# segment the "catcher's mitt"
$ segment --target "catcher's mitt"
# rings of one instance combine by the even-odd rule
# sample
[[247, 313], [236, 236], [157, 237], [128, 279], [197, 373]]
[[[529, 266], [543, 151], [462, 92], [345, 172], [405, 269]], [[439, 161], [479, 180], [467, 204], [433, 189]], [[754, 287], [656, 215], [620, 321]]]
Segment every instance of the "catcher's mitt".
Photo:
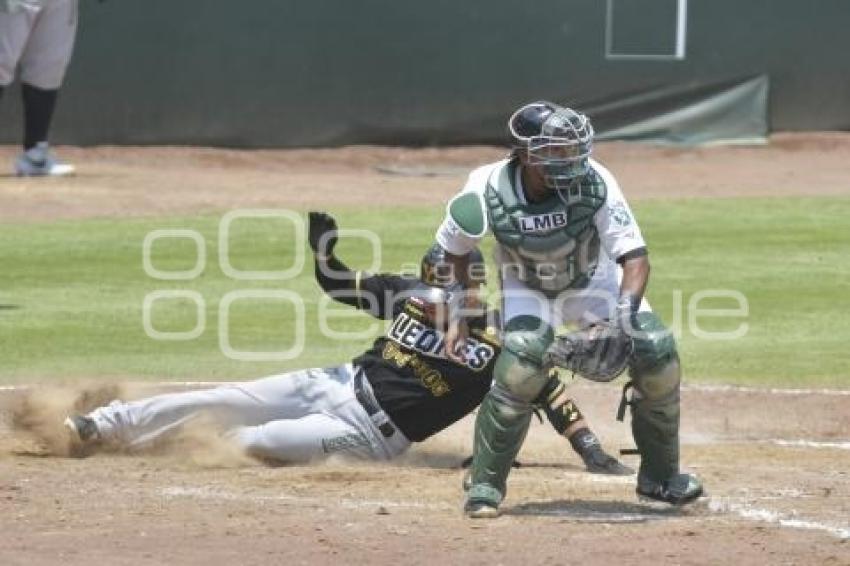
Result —
[[613, 380], [625, 370], [633, 350], [633, 340], [622, 328], [602, 321], [586, 329], [558, 336], [544, 355], [544, 366], [548, 368], [555, 367], [564, 368], [592, 381], [605, 382]]

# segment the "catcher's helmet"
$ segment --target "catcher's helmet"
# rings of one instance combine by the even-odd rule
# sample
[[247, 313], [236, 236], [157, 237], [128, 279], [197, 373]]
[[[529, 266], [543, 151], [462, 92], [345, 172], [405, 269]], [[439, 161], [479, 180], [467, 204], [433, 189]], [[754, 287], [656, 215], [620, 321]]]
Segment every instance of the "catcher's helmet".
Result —
[[589, 157], [592, 150], [593, 128], [587, 116], [565, 107], [546, 101], [537, 101], [523, 106], [513, 113], [508, 122], [508, 129], [514, 152], [526, 154], [528, 166], [541, 166], [544, 179], [549, 188], [557, 190], [568, 188], [574, 180], [587, 174], [590, 170]]
[[[446, 252], [440, 245], [435, 243], [428, 250], [423, 257], [420, 266], [420, 278], [422, 282], [430, 286], [446, 288], [458, 285], [458, 280], [454, 272], [454, 265], [448, 262], [446, 258]], [[475, 248], [470, 252], [468, 278], [473, 283], [485, 283], [485, 260], [479, 249]]]

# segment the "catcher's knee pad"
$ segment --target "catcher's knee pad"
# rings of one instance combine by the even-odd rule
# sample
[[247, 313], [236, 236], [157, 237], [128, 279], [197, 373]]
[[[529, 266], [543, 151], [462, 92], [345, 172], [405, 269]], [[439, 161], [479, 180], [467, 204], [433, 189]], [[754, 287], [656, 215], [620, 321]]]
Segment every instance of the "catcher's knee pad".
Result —
[[497, 506], [506, 493], [506, 481], [513, 462], [523, 443], [529, 428], [532, 412], [531, 404], [524, 400], [516, 397], [497, 383], [486, 396], [479, 409], [476, 419], [471, 473], [472, 487], [470, 491], [470, 497], [489, 500]]
[[554, 339], [554, 333], [551, 327], [537, 317], [529, 316], [519, 316], [510, 320], [505, 328], [502, 351], [497, 360], [494, 369], [494, 380], [514, 396], [527, 402], [533, 401], [540, 393], [548, 378], [542, 367], [544, 354]]
[[634, 354], [630, 363], [629, 372], [635, 390], [631, 403], [633, 436], [641, 456], [641, 474], [659, 481], [668, 479], [679, 472], [679, 450], [680, 390], [681, 372], [675, 341], [671, 334], [653, 313], [643, 312], [635, 316]]
[[675, 341], [671, 333], [653, 312], [640, 312], [633, 318], [633, 353], [629, 365], [629, 374], [636, 388], [642, 397], [649, 399], [660, 399], [678, 390], [680, 381], [679, 361]]

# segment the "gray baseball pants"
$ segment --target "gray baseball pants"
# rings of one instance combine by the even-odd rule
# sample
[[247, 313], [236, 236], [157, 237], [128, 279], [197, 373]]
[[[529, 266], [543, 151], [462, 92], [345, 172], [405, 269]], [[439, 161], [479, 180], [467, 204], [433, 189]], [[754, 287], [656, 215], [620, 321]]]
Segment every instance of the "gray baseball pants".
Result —
[[[227, 385], [210, 389], [164, 394], [131, 402], [115, 401], [90, 413], [103, 439], [133, 447], [145, 445], [200, 415], [206, 415], [229, 430], [227, 434], [249, 453], [261, 457], [288, 462], [307, 462], [340, 453], [364, 459], [388, 460], [404, 452], [411, 444], [396, 426], [392, 426], [393, 433], [387, 437], [386, 423], [392, 424], [382, 410], [370, 416], [355, 394], [354, 383], [355, 368], [350, 364], [336, 367], [302, 370], [273, 376], [250, 382]], [[376, 405], [368, 380], [364, 379], [360, 395], [366, 395]]]

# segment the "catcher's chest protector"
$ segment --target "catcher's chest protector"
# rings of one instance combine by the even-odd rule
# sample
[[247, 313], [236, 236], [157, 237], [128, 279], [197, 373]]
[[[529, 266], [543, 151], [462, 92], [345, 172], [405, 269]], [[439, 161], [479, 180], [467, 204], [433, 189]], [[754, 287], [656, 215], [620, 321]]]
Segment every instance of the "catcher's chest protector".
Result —
[[485, 200], [490, 227], [499, 243], [500, 261], [525, 284], [548, 295], [554, 295], [566, 289], [580, 289], [586, 287], [598, 261], [600, 241], [593, 217], [605, 201], [607, 190], [602, 178], [593, 170], [569, 189], [562, 191], [563, 200], [554, 194], [542, 203], [523, 203], [514, 184], [518, 162], [513, 160], [491, 174], [485, 193]]

